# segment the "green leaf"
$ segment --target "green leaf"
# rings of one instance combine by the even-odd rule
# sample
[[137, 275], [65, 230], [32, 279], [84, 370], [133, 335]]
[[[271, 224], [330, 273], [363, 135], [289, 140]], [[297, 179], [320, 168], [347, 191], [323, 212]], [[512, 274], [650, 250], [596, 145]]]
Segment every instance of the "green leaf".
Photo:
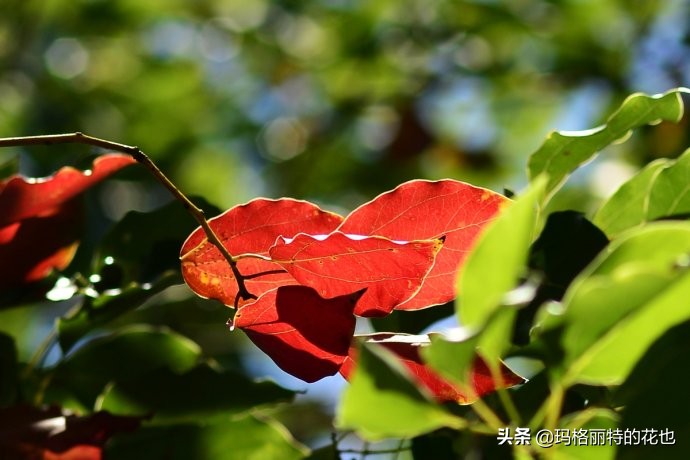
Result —
[[0, 161], [0, 179], [8, 178], [13, 175], [18, 173], [19, 169], [19, 156], [15, 155], [4, 161]]
[[690, 453], [690, 421], [687, 415], [687, 409], [690, 405], [690, 395], [685, 384], [690, 380], [690, 369], [686, 364], [690, 359], [690, 322], [687, 321], [669, 330], [652, 345], [638, 362], [626, 380], [619, 388], [614, 396], [615, 403], [623, 407], [620, 428], [641, 430], [648, 429], [668, 429], [674, 433], [675, 445], [660, 444], [657, 430], [657, 445], [648, 445], [643, 447], [626, 445], [619, 446], [617, 459], [626, 460], [656, 458], [675, 460], [686, 459]]
[[661, 159], [648, 164], [645, 168], [620, 187], [612, 197], [604, 204], [595, 217], [595, 222], [611, 237], [615, 236], [627, 229], [641, 225], [647, 222], [666, 217], [685, 216], [690, 212], [690, 185], [688, 181], [690, 174], [690, 150], [688, 150], [676, 160]]
[[440, 406], [429, 401], [405, 375], [400, 363], [385, 350], [372, 344], [362, 346], [359, 351], [357, 367], [351, 379], [351, 384], [346, 388], [337, 412], [336, 425], [340, 430], [354, 429], [361, 437], [370, 440], [377, 440], [390, 437], [410, 437], [429, 432], [442, 427], [461, 428], [465, 425], [464, 420], [449, 413]]
[[166, 368], [143, 374], [136, 378], [123, 381], [109, 386], [99, 399], [97, 408], [117, 414], [154, 414], [154, 423], [163, 424], [199, 421], [209, 422], [217, 418], [246, 411], [260, 405], [288, 401], [294, 396], [294, 392], [282, 388], [270, 381], [255, 382], [243, 375], [232, 371], [220, 371], [203, 364], [181, 375]]
[[13, 338], [5, 333], [0, 332], [0, 407], [8, 406], [14, 402], [17, 394], [18, 380], [17, 349]]
[[677, 263], [687, 261], [687, 254], [690, 250], [690, 223], [660, 223], [651, 225], [614, 242], [607, 254], [601, 256], [573, 284], [564, 299], [564, 310], [560, 312], [552, 306], [544, 321], [545, 338], [550, 336], [549, 332], [561, 331], [558, 335], [564, 358], [557, 370], [563, 372], [564, 383], [615, 384], [623, 380], [650, 344], [672, 326], [690, 317], [690, 307], [686, 300], [690, 294], [690, 272]]
[[108, 382], [119, 382], [134, 378], [160, 368], [168, 368], [177, 372], [183, 372], [194, 366], [200, 359], [201, 351], [195, 343], [184, 337], [164, 329], [155, 329], [141, 326], [131, 328], [91, 341], [71, 354], [54, 369], [50, 387], [46, 399], [49, 403], [51, 391], [72, 393], [86, 407], [92, 407], [96, 398]]
[[556, 458], [566, 460], [614, 460], [616, 452], [616, 446], [611, 443], [607, 436], [607, 430], [612, 430], [618, 428], [618, 414], [610, 410], [602, 408], [591, 408], [562, 417], [560, 427], [569, 438], [568, 442], [564, 440], [560, 443], [554, 445], [551, 450]]
[[471, 374], [471, 370], [477, 354], [477, 345], [479, 341], [479, 336], [475, 335], [464, 340], [453, 341], [439, 334], [430, 334], [431, 345], [421, 348], [420, 352], [425, 362], [438, 372], [445, 378], [461, 387], [467, 386]]
[[272, 420], [260, 420], [250, 415], [211, 423], [148, 426], [140, 429], [135, 433], [115, 436], [106, 446], [105, 458], [137, 460], [190, 460], [290, 460], [304, 458], [307, 454], [307, 449], [295, 441], [283, 426]]
[[59, 318], [57, 324], [60, 346], [65, 353], [82, 337], [95, 329], [103, 326], [122, 315], [137, 308], [156, 294], [175, 284], [179, 284], [183, 282], [179, 272], [167, 272], [152, 284], [148, 285], [134, 284], [115, 294], [105, 293], [98, 298], [85, 297], [80, 308], [68, 317]]
[[524, 270], [537, 219], [537, 202], [543, 191], [545, 184], [545, 178], [534, 182], [528, 190], [516, 201], [501, 213], [486, 229], [460, 271], [457, 283], [456, 309], [460, 324], [470, 328], [480, 328], [501, 304], [505, 294], [515, 287]]
[[[180, 248], [187, 237], [198, 225], [179, 202], [174, 201], [150, 212], [130, 211], [110, 229], [103, 239], [98, 250], [99, 255], [95, 260], [93, 271], [100, 274], [102, 281], [96, 285], [99, 290], [125, 287], [132, 283], [152, 282], [168, 270], [180, 271], [179, 252]], [[221, 211], [201, 198], [193, 197], [193, 201], [207, 212], [208, 217]]]
[[546, 172], [549, 178], [546, 188], [546, 202], [571, 173], [605, 147], [629, 135], [632, 129], [649, 124], [654, 124], [661, 120], [677, 122], [683, 115], [683, 104], [680, 94], [690, 92], [685, 88], [677, 88], [661, 94], [651, 96], [640, 93], [630, 95], [604, 125], [590, 130], [574, 132], [552, 132], [539, 149], [530, 156], [528, 163], [528, 172], [531, 182]]

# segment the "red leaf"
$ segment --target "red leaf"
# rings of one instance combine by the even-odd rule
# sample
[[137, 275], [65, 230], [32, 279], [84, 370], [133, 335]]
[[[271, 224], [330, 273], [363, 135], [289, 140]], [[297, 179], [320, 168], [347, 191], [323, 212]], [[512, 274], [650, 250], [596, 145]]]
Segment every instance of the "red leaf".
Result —
[[0, 228], [0, 260], [11, 262], [0, 264], [0, 287], [11, 287], [40, 280], [49, 275], [53, 269], [61, 270], [67, 267], [72, 259], [77, 247], [81, 228], [81, 221], [82, 215], [80, 202], [73, 200], [61, 206], [55, 214], [44, 217], [29, 218]]
[[279, 238], [275, 246], [270, 249], [271, 258], [285, 268], [299, 283], [316, 289], [321, 297], [330, 298], [366, 289], [354, 312], [361, 316], [386, 316], [397, 306], [415, 295], [433, 265], [435, 256], [442, 245], [442, 240], [403, 242], [396, 242], [380, 237], [361, 237], [336, 232], [322, 237], [300, 234], [290, 240]]
[[118, 433], [135, 431], [144, 418], [112, 415], [106, 412], [99, 412], [83, 417], [67, 415], [58, 407], [38, 408], [25, 405], [20, 405], [0, 409], [0, 458], [5, 459], [30, 460], [34, 459], [57, 460], [101, 460], [101, 448], [109, 438]]
[[131, 157], [117, 154], [109, 154], [96, 158], [91, 172], [82, 172], [70, 167], [63, 168], [51, 177], [43, 179], [27, 179], [17, 175], [0, 181], [0, 260], [10, 262], [0, 265], [0, 287], [12, 287], [40, 280], [45, 277], [54, 269], [64, 269], [70, 262], [76, 249], [81, 229], [81, 203], [75, 200], [77, 196], [88, 188], [122, 168], [134, 162]]
[[312, 382], [336, 373], [347, 356], [350, 342], [354, 333], [355, 321], [353, 310], [361, 293], [326, 299], [321, 298], [315, 290], [304, 286], [284, 286], [264, 294], [254, 303], [241, 307], [235, 316], [233, 326], [242, 329], [256, 345], [268, 355], [284, 371], [307, 382]]
[[403, 184], [392, 191], [384, 193], [353, 211], [337, 229], [343, 233], [382, 236], [395, 240], [411, 241], [446, 237], [443, 247], [437, 256], [434, 266], [417, 294], [410, 300], [395, 308], [401, 310], [415, 310], [447, 302], [455, 297], [455, 281], [458, 269], [465, 259], [482, 229], [499, 211], [508, 199], [492, 191], [453, 180], [429, 181], [415, 180]]
[[0, 181], [0, 227], [31, 217], [43, 217], [55, 214], [62, 204], [126, 166], [136, 162], [130, 156], [118, 154], [107, 154], [98, 157], [94, 160], [92, 169], [88, 171], [80, 171], [71, 167], [64, 167], [51, 177], [38, 179], [27, 179], [18, 175]]
[[[507, 388], [526, 382], [523, 378], [501, 363], [501, 382], [497, 382], [492, 378], [489, 368], [479, 355], [476, 357], [472, 371], [471, 392], [463, 391], [454, 384], [444, 378], [424, 363], [419, 353], [420, 347], [430, 343], [427, 336], [415, 336], [403, 334], [379, 333], [365, 336], [367, 342], [376, 343], [393, 352], [409, 372], [412, 379], [429, 392], [439, 402], [455, 402], [461, 404], [470, 404], [478, 398], [499, 388]], [[357, 347], [353, 342], [348, 357], [339, 371], [348, 380], [356, 365]]]
[[[328, 234], [340, 224], [342, 217], [322, 210], [312, 203], [285, 198], [277, 200], [259, 198], [242, 205], [236, 206], [209, 221], [211, 227], [232, 256], [249, 253], [267, 256], [269, 248], [273, 246], [279, 236], [291, 237], [301, 232], [313, 234]], [[236, 282], [228, 264], [216, 247], [209, 243], [202, 229], [198, 227], [188, 238], [181, 249], [182, 271], [186, 283], [200, 296], [219, 300], [229, 306], [234, 305], [238, 290]], [[246, 280], [246, 286], [251, 293], [257, 296], [283, 285], [295, 284], [295, 280], [278, 265], [272, 262], [251, 258], [245, 258], [238, 261], [238, 267], [243, 276], [249, 276], [265, 272], [278, 272]], [[240, 306], [248, 301], [239, 301]]]

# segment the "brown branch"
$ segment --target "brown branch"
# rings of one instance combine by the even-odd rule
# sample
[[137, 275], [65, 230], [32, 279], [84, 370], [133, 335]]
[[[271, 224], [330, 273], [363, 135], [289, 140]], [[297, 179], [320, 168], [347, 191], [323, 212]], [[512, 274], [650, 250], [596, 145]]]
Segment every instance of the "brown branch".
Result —
[[128, 154], [138, 162], [148, 169], [156, 178], [187, 210], [199, 224], [205, 233], [210, 243], [218, 249], [230, 266], [238, 285], [238, 294], [235, 304], [236, 308], [240, 298], [245, 300], [257, 298], [247, 290], [244, 282], [245, 278], [240, 272], [237, 266], [237, 260], [229, 253], [216, 234], [205, 217], [203, 210], [190, 201], [188, 197], [181, 192], [142, 150], [135, 146], [131, 146], [94, 137], [86, 135], [80, 132], [75, 133], [5, 138], [0, 138], [0, 147], [39, 145], [78, 144], [89, 145]]

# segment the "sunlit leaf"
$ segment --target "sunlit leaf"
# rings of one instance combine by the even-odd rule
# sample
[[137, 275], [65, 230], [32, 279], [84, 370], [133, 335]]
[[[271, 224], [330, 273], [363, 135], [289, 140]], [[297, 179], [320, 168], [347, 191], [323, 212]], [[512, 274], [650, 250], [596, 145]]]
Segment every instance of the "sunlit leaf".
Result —
[[397, 306], [405, 302], [417, 293], [434, 263], [434, 258], [443, 245], [442, 240], [395, 242], [383, 237], [362, 237], [335, 232], [322, 238], [301, 234], [290, 240], [279, 238], [276, 244], [270, 251], [271, 258], [282, 266], [301, 284], [314, 288], [321, 297], [328, 298], [365, 290], [356, 307], [355, 314], [362, 316], [382, 316], [388, 314]]
[[54, 214], [62, 204], [68, 201], [124, 167], [135, 163], [134, 159], [128, 155], [114, 154], [106, 154], [98, 157], [94, 160], [91, 170], [87, 171], [80, 171], [71, 167], [64, 167], [48, 178], [34, 179], [29, 179], [16, 175], [0, 181], [0, 227], [32, 217], [44, 217]]
[[95, 159], [91, 171], [85, 172], [69, 167], [63, 168], [51, 177], [38, 179], [29, 179], [16, 175], [0, 181], [0, 260], [13, 262], [0, 264], [0, 287], [13, 287], [37, 281], [49, 275], [53, 269], [62, 270], [70, 263], [76, 250], [81, 231], [82, 213], [81, 205], [76, 196], [134, 161], [131, 157], [117, 154], [106, 154]]
[[[506, 388], [526, 381], [502, 364], [501, 371], [502, 382], [496, 382], [484, 360], [478, 355], [474, 346], [464, 347], [465, 343], [459, 342], [461, 347], [444, 347], [448, 342], [440, 342], [425, 335], [418, 336], [403, 334], [381, 333], [358, 337], [369, 343], [374, 343], [392, 352], [397, 359], [402, 363], [411, 379], [425, 392], [438, 402], [452, 402], [469, 405], [479, 397], [494, 391], [497, 387]], [[356, 370], [358, 365], [357, 346], [353, 344], [348, 359], [341, 369], [341, 373], [347, 378]], [[426, 360], [431, 354], [426, 350], [435, 347], [436, 363], [444, 360], [444, 365], [432, 367], [428, 365]], [[437, 370], [442, 367], [448, 372], [441, 375]], [[456, 363], [467, 363], [461, 371]]]
[[562, 378], [565, 383], [615, 384], [622, 381], [652, 342], [668, 329], [690, 317], [690, 310], [685, 299], [690, 295], [690, 275], [685, 266], [690, 246], [690, 226], [684, 222], [651, 224], [640, 231], [629, 233], [627, 237], [614, 240], [607, 254], [602, 254], [573, 284], [566, 294], [562, 312], [551, 306], [543, 318], [543, 336], [550, 343], [550, 347], [561, 347], [565, 355], [556, 370], [563, 373]]
[[648, 164], [645, 168], [620, 187], [616, 192], [602, 207], [597, 213], [594, 220], [611, 238], [625, 230], [657, 219], [676, 216], [685, 218], [690, 211], [690, 189], [687, 184], [690, 176], [690, 149], [676, 160], [661, 159]]
[[463, 263], [483, 228], [500, 210], [508, 201], [505, 197], [486, 189], [475, 187], [462, 182], [451, 180], [432, 181], [414, 180], [401, 185], [394, 190], [383, 194], [353, 211], [337, 229], [343, 233], [365, 235], [375, 235], [403, 241], [445, 238], [444, 244], [436, 257], [434, 266], [417, 294], [397, 308], [404, 310], [414, 310], [450, 301], [455, 297], [454, 282], [458, 269]]
[[336, 373], [347, 356], [350, 343], [355, 327], [354, 307], [362, 292], [326, 299], [321, 298], [316, 291], [306, 286], [284, 286], [266, 293], [255, 302], [240, 308], [233, 321], [233, 326], [240, 329], [282, 369], [292, 375], [308, 382], [312, 382]]
[[[268, 256], [268, 251], [279, 236], [292, 237], [301, 232], [311, 234], [328, 234], [336, 228], [342, 220], [340, 216], [320, 209], [315, 205], [308, 202], [284, 198], [279, 200], [272, 200], [259, 198], [242, 205], [236, 206], [209, 221], [211, 226], [232, 256], [236, 256], [247, 253]], [[219, 300], [227, 305], [234, 305], [238, 291], [237, 284], [230, 267], [217, 248], [209, 243], [201, 228], [197, 228], [188, 238], [181, 249], [182, 273], [188, 285], [200, 296]], [[245, 258], [238, 262], [239, 271], [244, 276], [251, 276], [246, 281], [247, 289], [257, 297], [268, 291], [287, 284], [295, 284], [294, 279], [279, 265], [272, 262], [253, 258]], [[253, 277], [266, 272], [270, 273], [257, 277]], [[240, 299], [239, 305], [247, 303]]]
[[350, 376], [350, 384], [345, 390], [338, 408], [336, 424], [340, 429], [352, 429], [365, 439], [374, 440], [392, 437], [412, 437], [444, 427], [461, 428], [467, 424], [464, 420], [452, 414], [430, 400], [410, 377], [403, 363], [391, 351], [384, 349], [379, 344], [369, 344], [361, 347], [357, 353], [357, 366]]
[[545, 185], [545, 180], [538, 180], [522, 196], [505, 210], [487, 229], [480, 239], [461, 270], [457, 279], [458, 295], [456, 302], [456, 310], [461, 325], [478, 329], [501, 304], [505, 294], [515, 287], [525, 268], [536, 224], [537, 204]]
[[632, 129], [649, 124], [654, 124], [662, 120], [677, 122], [683, 115], [683, 104], [680, 94], [689, 92], [686, 88], [677, 88], [666, 93], [651, 96], [640, 93], [630, 95], [604, 125], [590, 130], [571, 132], [552, 132], [540, 148], [530, 156], [528, 167], [530, 181], [545, 173], [549, 177], [546, 189], [547, 200], [572, 172], [605, 147], [628, 136]]

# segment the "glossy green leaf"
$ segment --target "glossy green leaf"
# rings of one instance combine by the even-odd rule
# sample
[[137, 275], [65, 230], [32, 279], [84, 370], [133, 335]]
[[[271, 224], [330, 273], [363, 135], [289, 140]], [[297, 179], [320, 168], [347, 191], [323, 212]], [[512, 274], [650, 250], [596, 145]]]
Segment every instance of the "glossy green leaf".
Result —
[[476, 348], [479, 341], [479, 337], [475, 335], [464, 340], [453, 341], [439, 334], [430, 334], [431, 345], [421, 349], [420, 352], [425, 362], [445, 378], [459, 386], [466, 387], [471, 376], [470, 372], [477, 353]]
[[145, 427], [132, 434], [115, 436], [106, 447], [105, 458], [136, 460], [164, 459], [169, 460], [289, 460], [305, 458], [307, 449], [295, 441], [283, 426], [272, 420], [259, 419], [250, 415], [212, 423], [186, 424]]
[[620, 187], [616, 192], [602, 207], [595, 216], [595, 222], [611, 237], [615, 236], [627, 229], [641, 225], [647, 222], [666, 217], [685, 216], [690, 212], [690, 187], [687, 182], [690, 175], [690, 150], [688, 150], [676, 160], [660, 159], [648, 164], [645, 168]]
[[549, 178], [546, 188], [546, 200], [550, 197], [573, 171], [593, 157], [596, 153], [605, 147], [628, 136], [632, 129], [649, 124], [654, 124], [662, 120], [677, 122], [683, 115], [683, 103], [679, 93], [688, 93], [687, 88], [678, 88], [663, 94], [650, 96], [639, 92], [628, 97], [604, 125], [590, 130], [571, 132], [552, 132], [539, 149], [530, 156], [528, 164], [529, 177], [532, 181], [542, 174], [547, 173]]
[[98, 298], [85, 297], [80, 308], [67, 317], [59, 318], [57, 323], [60, 345], [63, 351], [67, 351], [82, 337], [95, 329], [103, 326], [122, 315], [140, 306], [147, 300], [171, 286], [183, 282], [179, 272], [167, 272], [152, 284], [144, 285], [134, 284], [116, 293], [111, 294], [105, 293]]
[[449, 413], [440, 406], [433, 403], [406, 377], [400, 363], [387, 351], [372, 345], [360, 347], [358, 358], [358, 365], [343, 395], [337, 414], [336, 425], [339, 429], [355, 431], [362, 437], [371, 441], [391, 437], [410, 437], [429, 432], [442, 427], [461, 428], [466, 424], [463, 420]]
[[565, 355], [560, 367], [566, 385], [579, 382], [593, 384], [616, 384], [623, 380], [650, 344], [672, 326], [690, 317], [690, 308], [686, 300], [690, 293], [690, 274], [684, 266], [690, 246], [690, 225], [683, 223], [661, 223], [646, 227], [643, 231], [631, 233], [626, 239], [616, 241], [608, 252], [600, 257], [571, 287], [563, 301], [564, 307], [562, 312], [551, 307], [542, 327], [547, 331], [562, 331], [559, 341]]
[[619, 415], [612, 410], [601, 408], [592, 408], [564, 416], [559, 427], [566, 436], [560, 443], [556, 444], [549, 450], [553, 452], [553, 458], [561, 460], [614, 460], [616, 452], [616, 447], [607, 436], [607, 430], [615, 430], [618, 426]]
[[537, 203], [544, 189], [545, 178], [537, 181], [516, 201], [501, 213], [499, 217], [488, 226], [462, 268], [457, 281], [457, 290], [460, 294], [456, 300], [456, 309], [460, 324], [472, 328], [480, 328], [501, 304], [505, 294], [515, 286], [523, 273], [536, 223]]
[[199, 421], [209, 422], [228, 415], [240, 413], [265, 404], [290, 401], [295, 393], [280, 387], [271, 381], [256, 382], [241, 374], [231, 371], [220, 371], [203, 364], [181, 374], [174, 372], [168, 368], [162, 368], [109, 386], [99, 398], [97, 409], [117, 414], [154, 414], [153, 422], [166, 424]]
[[87, 407], [92, 406], [97, 396], [108, 382], [117, 382], [131, 379], [160, 368], [168, 368], [177, 372], [183, 372], [194, 366], [200, 360], [201, 350], [194, 342], [169, 330], [144, 327], [133, 327], [104, 337], [93, 340], [77, 350], [63, 361], [55, 368], [47, 396], [49, 401], [51, 391], [67, 390], [74, 393], [75, 397]]

